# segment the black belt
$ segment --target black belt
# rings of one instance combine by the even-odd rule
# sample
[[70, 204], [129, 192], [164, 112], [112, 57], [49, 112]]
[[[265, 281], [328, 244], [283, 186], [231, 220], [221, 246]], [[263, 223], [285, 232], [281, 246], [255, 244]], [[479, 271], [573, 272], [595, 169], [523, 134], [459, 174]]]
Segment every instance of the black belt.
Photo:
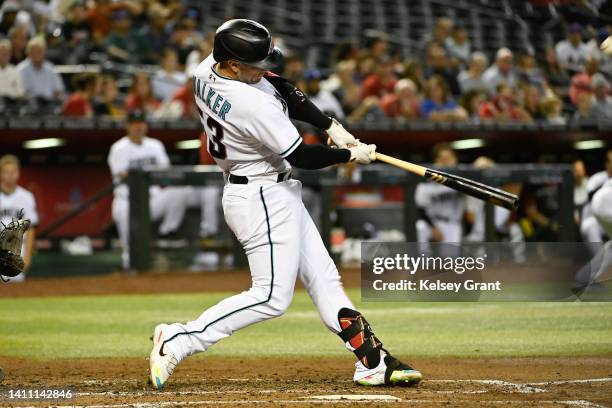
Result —
[[[248, 184], [249, 181], [247, 176], [241, 176], [230, 174], [228, 178], [229, 183], [234, 184]], [[278, 174], [276, 182], [278, 183], [281, 182], [291, 179], [291, 172], [289, 171], [290, 172], [280, 173]]]

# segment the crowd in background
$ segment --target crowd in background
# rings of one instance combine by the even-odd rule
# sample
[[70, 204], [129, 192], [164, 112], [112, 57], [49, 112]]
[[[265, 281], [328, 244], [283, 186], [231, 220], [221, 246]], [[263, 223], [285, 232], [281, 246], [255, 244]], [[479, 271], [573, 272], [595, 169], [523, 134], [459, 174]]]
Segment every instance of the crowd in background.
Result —
[[[308, 68], [298, 51], [284, 48], [286, 59], [281, 73], [305, 91], [322, 110], [348, 122], [393, 118], [399, 120], [529, 122], [541, 120], [560, 125], [574, 119], [612, 118], [612, 100], [610, 83], [612, 60], [600, 51], [599, 44], [612, 33], [612, 26], [597, 22], [565, 24], [566, 36], [540, 54], [502, 48], [490, 56], [472, 46], [468, 29], [462, 22], [441, 17], [422, 41], [423, 49], [410, 55], [401, 55], [384, 32], [363, 40], [364, 44], [339, 43], [328, 66], [317, 69]], [[191, 75], [195, 67], [211, 50], [213, 33], [200, 31], [204, 17], [199, 9], [179, 0], [149, 1], [73, 0], [31, 1], [4, 0], [0, 7], [0, 110], [20, 115], [60, 114], [66, 117], [107, 117], [119, 119], [131, 110], [139, 109], [156, 119], [199, 118], [193, 100]], [[56, 66], [75, 64], [104, 68], [60, 75]], [[282, 47], [282, 37], [276, 43]]]

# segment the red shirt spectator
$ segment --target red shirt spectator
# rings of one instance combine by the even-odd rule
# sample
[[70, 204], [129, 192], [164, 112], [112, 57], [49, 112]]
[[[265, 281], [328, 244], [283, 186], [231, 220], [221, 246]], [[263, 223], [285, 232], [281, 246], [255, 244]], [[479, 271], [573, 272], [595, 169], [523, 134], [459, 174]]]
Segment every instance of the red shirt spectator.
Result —
[[196, 108], [193, 90], [193, 81], [191, 76], [186, 84], [180, 87], [174, 94], [171, 101], [176, 101], [181, 103], [182, 109], [182, 118], [190, 118], [199, 119], [199, 114]]
[[61, 115], [71, 117], [87, 117], [91, 116], [92, 112], [92, 107], [90, 101], [85, 97], [79, 93], [74, 93], [66, 100], [63, 106]]
[[155, 98], [153, 94], [150, 79], [146, 72], [137, 72], [132, 79], [132, 86], [131, 86], [125, 101], [125, 109], [129, 112], [136, 109], [144, 111], [149, 114], [154, 112], [160, 107], [160, 101]]
[[75, 92], [71, 94], [65, 102], [62, 108], [62, 115], [69, 117], [79, 117], [83, 118], [93, 116], [93, 111], [91, 101], [95, 92], [97, 79], [96, 75], [91, 73], [83, 73], [73, 77], [72, 82]]
[[397, 78], [393, 71], [393, 64], [391, 60], [383, 60], [378, 62], [376, 72], [367, 76], [363, 82], [362, 87], [362, 100], [370, 96], [376, 96], [381, 97], [388, 93], [393, 93]]
[[420, 104], [421, 102], [417, 92], [416, 86], [412, 80], [408, 79], [402, 79], [397, 82], [393, 93], [385, 95], [381, 101], [381, 107], [386, 117], [394, 117], [417, 118], [420, 116]]

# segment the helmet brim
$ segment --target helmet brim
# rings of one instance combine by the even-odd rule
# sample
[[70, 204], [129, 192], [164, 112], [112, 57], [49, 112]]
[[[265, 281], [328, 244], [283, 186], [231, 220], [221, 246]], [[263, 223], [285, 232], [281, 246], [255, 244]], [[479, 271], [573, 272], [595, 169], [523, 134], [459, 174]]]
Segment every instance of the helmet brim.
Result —
[[278, 66], [282, 63], [284, 58], [282, 53], [280, 49], [275, 46], [272, 51], [267, 57], [260, 61], [254, 62], [243, 62], [244, 64], [252, 66], [261, 69], [265, 70], [269, 70], [274, 68]]

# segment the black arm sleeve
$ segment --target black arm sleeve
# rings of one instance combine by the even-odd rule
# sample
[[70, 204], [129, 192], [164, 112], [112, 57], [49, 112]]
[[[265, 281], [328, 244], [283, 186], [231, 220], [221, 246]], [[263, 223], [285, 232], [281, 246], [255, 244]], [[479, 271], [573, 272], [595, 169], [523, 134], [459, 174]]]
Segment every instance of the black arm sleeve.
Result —
[[290, 118], [302, 121], [310, 124], [322, 130], [326, 130], [332, 125], [332, 119], [320, 111], [308, 98], [303, 92], [284, 78], [273, 74], [267, 74], [265, 78], [273, 85], [288, 105], [289, 114]]
[[348, 149], [335, 149], [322, 144], [310, 144], [300, 143], [299, 145], [286, 159], [292, 166], [304, 169], [320, 169], [331, 165], [349, 162], [351, 154]]

